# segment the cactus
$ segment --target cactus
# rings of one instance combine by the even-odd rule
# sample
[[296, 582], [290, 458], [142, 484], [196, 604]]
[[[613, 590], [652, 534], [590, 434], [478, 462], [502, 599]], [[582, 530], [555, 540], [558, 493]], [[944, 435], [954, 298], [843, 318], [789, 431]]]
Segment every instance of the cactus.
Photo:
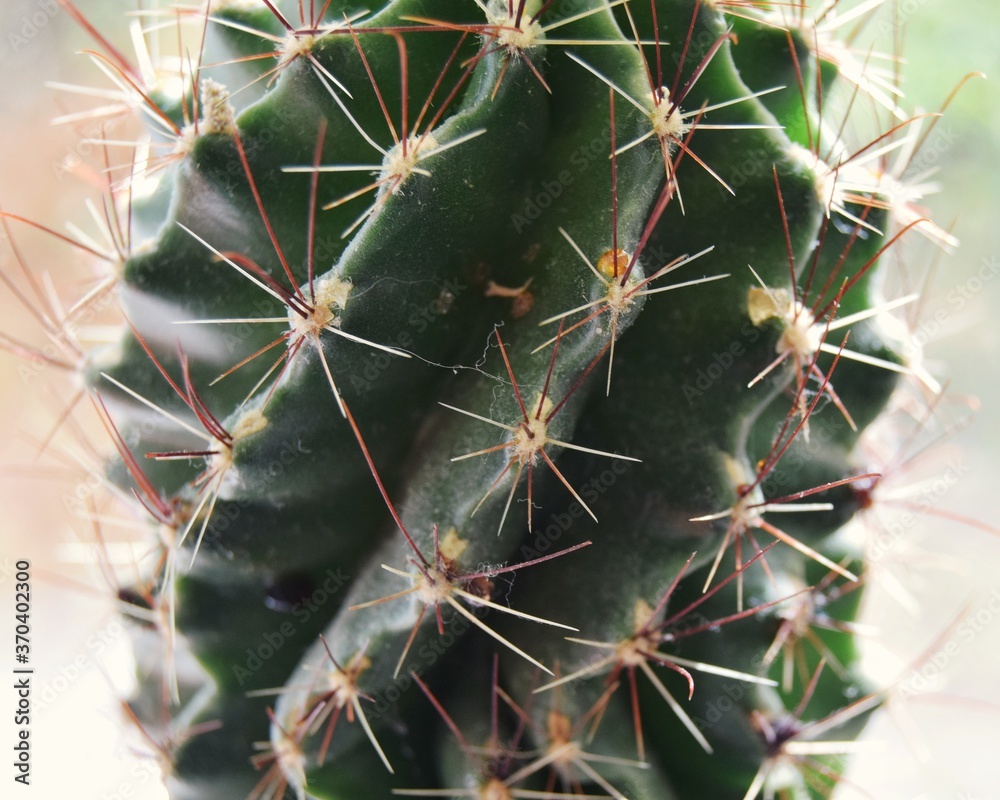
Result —
[[[107, 474], [148, 526], [155, 551], [140, 580], [117, 594], [134, 618], [143, 683], [129, 711], [160, 750], [172, 798], [605, 797], [643, 799], [826, 796], [841, 778], [844, 751], [886, 693], [865, 683], [851, 629], [866, 572], [863, 541], [838, 533], [869, 501], [879, 478], [855, 447], [902, 381], [930, 399], [941, 390], [885, 318], [915, 297], [886, 298], [883, 255], [919, 234], [949, 247], [950, 237], [919, 213], [901, 174], [929, 120], [904, 116], [886, 79], [837, 41], [837, 2], [814, 19], [805, 6], [717, 0], [385, 0], [363, 10], [355, 3], [227, 2], [176, 17], [204, 35], [200, 53], [182, 65], [178, 90], [135, 66], [64, 2], [99, 41], [92, 58], [148, 121], [150, 154], [129, 166], [107, 200], [109, 224], [123, 231], [107, 277], [71, 314], [113, 295], [127, 321], [116, 344], [71, 353], [117, 452]], [[873, 134], [852, 139], [857, 114], [870, 105]], [[35, 223], [5, 213], [5, 225]]]

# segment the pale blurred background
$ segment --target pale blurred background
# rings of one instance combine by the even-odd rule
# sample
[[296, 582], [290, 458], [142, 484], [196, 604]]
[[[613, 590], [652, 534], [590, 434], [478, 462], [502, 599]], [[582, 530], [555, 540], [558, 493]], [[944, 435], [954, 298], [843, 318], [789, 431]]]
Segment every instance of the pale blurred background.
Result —
[[[21, 557], [33, 562], [32, 658], [36, 707], [32, 718], [33, 770], [31, 790], [11, 793], [6, 767], [1, 795], [99, 800], [162, 798], [153, 764], [136, 758], [149, 748], [133, 735], [125, 735], [117, 699], [128, 692], [131, 671], [127, 637], [115, 617], [99, 569], [84, 564], [94, 531], [67, 511], [65, 498], [87, 484], [77, 460], [88, 456], [84, 437], [105, 448], [87, 401], [78, 405], [79, 435], [69, 425], [41, 458], [36, 452], [76, 389], [58, 366], [36, 367], [0, 352], [0, 499], [4, 520], [0, 550], [0, 640], [11, 643], [13, 579], [6, 574]], [[944, 190], [927, 201], [936, 220], [961, 239], [961, 249], [941, 261], [930, 287], [917, 335], [926, 342], [927, 364], [955, 395], [979, 397], [982, 405], [974, 424], [956, 433], [944, 455], [921, 472], [921, 479], [945, 475], [949, 458], [963, 476], [934, 504], [998, 526], [1000, 401], [1000, 111], [1000, 4], [992, 0], [898, 0], [908, 61], [902, 65], [907, 109], [935, 110], [965, 74], [976, 69], [992, 77], [965, 85], [931, 138], [920, 163], [937, 168]], [[892, 681], [916, 659], [923, 658], [921, 693], [878, 717], [865, 734], [871, 749], [854, 758], [839, 797], [873, 797], [894, 800], [993, 800], [1000, 797], [1000, 612], [1000, 589], [1000, 537], [942, 517], [924, 516], [892, 547], [879, 566], [908, 585], [916, 607], [908, 609], [879, 585], [868, 591], [865, 617], [879, 631], [868, 646], [870, 670], [882, 681]], [[102, 85], [101, 76], [79, 50], [93, 43], [51, 0], [4, 0], [0, 22], [0, 208], [62, 229], [67, 220], [95, 232], [82, 201], [100, 196], [90, 169], [99, 168], [98, 151], [79, 142], [95, 130], [92, 121], [53, 127], [52, 118], [88, 107], [88, 101], [44, 86], [47, 81]], [[65, 245], [13, 222], [14, 238], [32, 272], [51, 280], [62, 303], [70, 302], [88, 288], [94, 268]], [[0, 332], [38, 347], [46, 345], [39, 326], [6, 289], [0, 286]], [[133, 3], [78, 0], [80, 9], [131, 53], [120, 14]], [[9, 242], [0, 241], [0, 265], [25, 291]], [[0, 744], [9, 754], [11, 691], [0, 691], [6, 726]], [[934, 256], [927, 245], [913, 253], [914, 269]]]

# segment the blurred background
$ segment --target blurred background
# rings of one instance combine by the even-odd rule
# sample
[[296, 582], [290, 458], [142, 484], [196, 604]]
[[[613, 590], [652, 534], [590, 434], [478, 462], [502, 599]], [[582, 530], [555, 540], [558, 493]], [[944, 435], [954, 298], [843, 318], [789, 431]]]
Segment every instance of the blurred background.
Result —
[[[951, 399], [941, 407], [958, 429], [941, 450], [896, 483], [916, 485], [930, 511], [899, 527], [878, 563], [882, 580], [869, 588], [865, 602], [867, 664], [878, 681], [906, 686], [874, 720], [837, 796], [894, 800], [991, 800], [1000, 796], [996, 759], [1000, 749], [1000, 537], [956, 515], [997, 526], [1000, 438], [1000, 133], [1000, 5], [993, 0], [888, 0], [855, 43], [864, 51], [872, 40], [888, 53], [899, 40], [908, 59], [899, 64], [907, 111], [936, 111], [968, 72], [987, 73], [965, 84], [925, 143], [910, 174], [942, 183], [942, 190], [925, 199], [934, 219], [962, 242], [955, 252], [937, 260], [936, 249], [924, 243], [908, 250], [906, 269], [918, 276], [935, 263], [912, 336], [924, 346], [925, 364], [947, 387]], [[62, 365], [0, 354], [0, 505], [3, 515], [0, 551], [0, 630], [11, 631], [14, 562], [22, 558], [32, 562], [33, 786], [15, 796], [101, 800], [162, 798], [152, 746], [123, 725], [120, 698], [128, 695], [132, 670], [128, 638], [110, 600], [109, 581], [92, 546], [95, 528], [71, 512], [95, 492], [98, 453], [108, 445], [85, 398], [43, 456], [38, 453], [77, 392]], [[101, 199], [101, 150], [85, 140], [97, 134], [95, 120], [86, 116], [54, 125], [51, 121], [103, 103], [46, 84], [107, 85], [90, 60], [77, 52], [94, 44], [54, 0], [4, 0], [0, 23], [0, 208], [64, 231], [69, 221], [96, 237], [98, 229], [85, 203]], [[25, 294], [34, 291], [19, 270], [19, 256], [36, 277], [37, 290], [66, 304], [94, 286], [95, 262], [53, 237], [14, 222], [0, 234], [0, 267]], [[8, 287], [0, 287], [0, 331], [8, 351], [25, 345], [44, 350], [45, 332]], [[121, 9], [134, 4], [78, 0], [77, 6], [127, 53], [132, 51]], [[133, 553], [119, 544], [128, 532], [103, 529], [109, 559], [127, 564]], [[98, 340], [114, 316], [87, 320]], [[7, 746], [12, 694], [1, 693]], [[900, 522], [885, 508], [878, 512], [885, 526]], [[113, 136], [128, 139], [128, 125], [122, 122]]]

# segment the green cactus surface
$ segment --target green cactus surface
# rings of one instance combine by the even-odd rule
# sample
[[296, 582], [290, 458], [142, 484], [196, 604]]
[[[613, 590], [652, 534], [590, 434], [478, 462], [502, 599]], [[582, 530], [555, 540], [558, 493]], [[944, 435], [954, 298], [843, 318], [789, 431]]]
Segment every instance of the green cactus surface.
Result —
[[865, 54], [839, 42], [838, 5], [697, 0], [417, 0], [295, 2], [222, 0], [166, 17], [196, 43], [171, 81], [149, 75], [100, 38], [92, 58], [145, 118], [148, 147], [115, 185], [110, 204], [129, 237], [100, 292], [118, 299], [126, 322], [115, 344], [88, 349], [78, 370], [117, 448], [107, 473], [147, 526], [153, 553], [118, 598], [133, 617], [142, 684], [129, 709], [159, 751], [171, 798], [374, 800], [396, 797], [676, 800], [828, 797], [837, 786], [851, 742], [886, 694], [865, 682], [852, 629], [867, 572], [863, 542], [840, 531], [868, 503], [879, 476], [855, 447], [902, 382], [931, 399], [940, 388], [885, 319], [914, 298], [890, 293], [884, 256], [905, 238], [949, 239], [916, 209], [899, 167], [932, 119], [906, 116]]

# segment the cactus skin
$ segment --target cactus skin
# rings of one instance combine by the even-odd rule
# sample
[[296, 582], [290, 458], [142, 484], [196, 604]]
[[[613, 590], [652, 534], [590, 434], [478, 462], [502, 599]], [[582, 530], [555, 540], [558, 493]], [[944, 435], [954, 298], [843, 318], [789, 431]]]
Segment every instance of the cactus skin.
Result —
[[[728, 513], [752, 488], [765, 498], [829, 504], [822, 510], [781, 515], [780, 528], [855, 576], [864, 569], [858, 544], [833, 536], [858, 510], [854, 445], [894, 392], [899, 373], [823, 353], [806, 381], [792, 356], [757, 382], [789, 337], [774, 297], [794, 297], [823, 310], [816, 328], [883, 303], [873, 265], [904, 228], [874, 188], [839, 211], [828, 204], [829, 178], [808, 154], [822, 129], [825, 153], [856, 150], [835, 141], [840, 121], [816, 113], [816, 72], [829, 94], [837, 69], [811, 51], [804, 31], [784, 35], [709, 0], [549, 3], [489, 3], [490, 20], [473, 0], [389, 0], [359, 17], [354, 3], [333, 0], [320, 24], [284, 25], [298, 10], [221, 2], [208, 23], [203, 64], [268, 54], [278, 36], [285, 52], [202, 72], [231, 84], [232, 101], [215, 84], [202, 83], [203, 119], [160, 175], [161, 189], [134, 214], [153, 237], [122, 266], [119, 293], [129, 327], [116, 347], [94, 353], [84, 378], [127, 441], [111, 474], [162, 512], [159, 524], [165, 566], [149, 578], [167, 646], [134, 704], [149, 732], [166, 740], [171, 797], [389, 798], [395, 790], [427, 790], [500, 800], [518, 789], [645, 798], [739, 798], [761, 783], [784, 744], [767, 741], [760, 723], [798, 705], [821, 658], [806, 650], [806, 673], [783, 682], [780, 658], [766, 657], [796, 591], [844, 579], [784, 542], [732, 576], [732, 543], [717, 574], [712, 562], [736, 525]], [[686, 726], [644, 676], [648, 652], [587, 672], [596, 650], [564, 638], [566, 631], [475, 604], [486, 595], [501, 606], [578, 629], [573, 637], [616, 645], [631, 640], [641, 608], [669, 621], [655, 647], [672, 656], [758, 676], [757, 684], [697, 671], [690, 700], [682, 677], [656, 669], [693, 722]], [[833, 738], [850, 738], [878, 699], [858, 674], [856, 644], [847, 635], [827, 641], [840, 667], [819, 673], [802, 721], [825, 719], [852, 697], [870, 698]], [[435, 98], [407, 146], [419, 168], [328, 211], [316, 207], [359, 191], [373, 179], [364, 171], [308, 171], [310, 166], [400, 163], [403, 103], [411, 126], [431, 93]], [[647, 287], [707, 279], [662, 295], [638, 295], [576, 327], [587, 311], [547, 325], [541, 322], [655, 275], [666, 263], [702, 255]], [[651, 76], [660, 71], [691, 127], [669, 146], [650, 132]], [[850, 350], [901, 365], [900, 345], [869, 318], [850, 326]], [[189, 738], [160, 729], [159, 695], [174, 690], [186, 724], [219, 723]], [[540, 455], [497, 447], [527, 429], [553, 442]], [[173, 676], [173, 628], [204, 674]], [[616, 244], [628, 257], [605, 278], [590, 268]], [[773, 537], [753, 523], [756, 541], [738, 532], [744, 562]], [[586, 672], [552, 690], [533, 660], [563, 676]], [[177, 425], [177, 416], [209, 430], [207, 447]], [[189, 458], [130, 463], [132, 454], [191, 453]], [[814, 797], [817, 790], [805, 780], [787, 785], [789, 797]], [[838, 606], [839, 620], [854, 618], [859, 591]], [[154, 97], [180, 126], [183, 103]], [[753, 302], [772, 302], [774, 313], [753, 317]], [[235, 325], [200, 320], [279, 319]]]

